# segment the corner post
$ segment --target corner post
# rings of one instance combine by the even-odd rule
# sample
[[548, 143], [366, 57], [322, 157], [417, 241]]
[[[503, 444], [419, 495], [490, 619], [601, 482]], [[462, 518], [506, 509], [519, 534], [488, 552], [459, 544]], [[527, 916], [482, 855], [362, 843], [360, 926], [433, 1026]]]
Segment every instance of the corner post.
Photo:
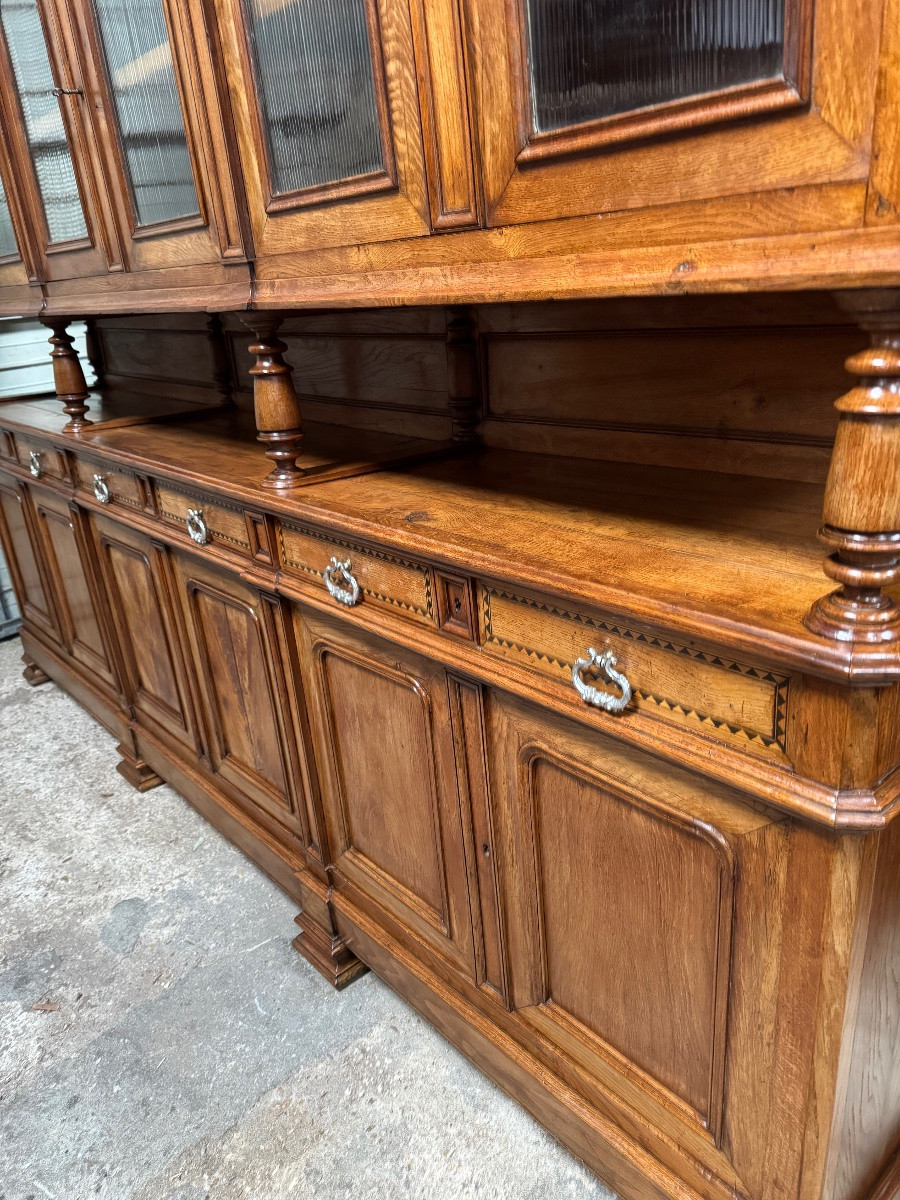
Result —
[[74, 339], [67, 331], [72, 318], [42, 317], [41, 322], [53, 332], [48, 340], [53, 348], [51, 354], [54, 376], [54, 385], [58, 398], [64, 402], [63, 412], [70, 418], [63, 431], [76, 433], [92, 422], [87, 418], [89, 393], [83, 369], [78, 355], [74, 348]]
[[820, 636], [849, 643], [884, 644], [900, 641], [900, 605], [884, 592], [900, 580], [900, 290], [846, 292], [838, 298], [870, 335], [871, 346], [847, 359], [847, 370], [859, 379], [856, 385], [836, 402], [840, 417], [826, 489], [820, 538], [832, 552], [824, 563], [825, 574], [841, 585], [838, 590], [816, 601], [805, 620], [806, 627]]
[[257, 360], [249, 372], [253, 378], [254, 409], [259, 441], [263, 443], [266, 456], [274, 462], [274, 468], [263, 481], [263, 487], [287, 489], [297, 486], [304, 474], [296, 460], [300, 456], [303, 437], [300, 405], [292, 380], [292, 369], [282, 358], [287, 346], [275, 335], [283, 320], [281, 313], [253, 312], [242, 316], [242, 320], [253, 333], [256, 341], [248, 347]]

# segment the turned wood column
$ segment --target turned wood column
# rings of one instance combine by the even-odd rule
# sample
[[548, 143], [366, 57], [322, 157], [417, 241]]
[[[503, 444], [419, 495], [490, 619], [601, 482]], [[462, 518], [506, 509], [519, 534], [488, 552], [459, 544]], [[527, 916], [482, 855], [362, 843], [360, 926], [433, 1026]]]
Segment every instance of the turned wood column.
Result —
[[835, 403], [840, 417], [826, 489], [820, 538], [832, 552], [825, 562], [825, 573], [842, 586], [816, 602], [804, 621], [809, 629], [822, 636], [851, 643], [886, 643], [900, 640], [900, 605], [884, 592], [900, 580], [900, 291], [863, 291], [839, 296], [841, 302], [870, 334], [871, 347], [850, 357], [845, 366], [859, 382]]
[[300, 455], [303, 436], [301, 410], [292, 379], [292, 369], [282, 358], [287, 346], [274, 335], [284, 319], [280, 314], [260, 312], [243, 315], [242, 320], [254, 334], [256, 341], [248, 348], [256, 357], [256, 364], [249, 370], [253, 380], [255, 418], [259, 439], [265, 447], [265, 454], [274, 462], [274, 468], [262, 482], [265, 487], [288, 489], [297, 485], [304, 474], [296, 461]]
[[70, 418], [63, 431], [75, 432], [92, 423], [87, 417], [89, 393], [80, 359], [74, 348], [74, 340], [67, 330], [72, 318], [43, 317], [40, 321], [53, 332], [49, 340], [52, 347], [51, 358], [53, 365], [55, 392], [63, 402], [63, 411]]
[[451, 418], [451, 436], [454, 441], [467, 442], [475, 440], [481, 414], [476, 343], [476, 324], [473, 310], [468, 307], [452, 307], [447, 310], [446, 344], [448, 379], [448, 401]]

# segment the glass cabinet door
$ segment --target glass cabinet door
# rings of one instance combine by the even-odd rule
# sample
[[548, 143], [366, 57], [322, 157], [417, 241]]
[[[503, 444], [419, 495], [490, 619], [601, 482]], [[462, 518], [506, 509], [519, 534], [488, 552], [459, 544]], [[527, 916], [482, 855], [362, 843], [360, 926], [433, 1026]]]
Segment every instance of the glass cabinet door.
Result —
[[863, 181], [867, 176], [867, 149], [873, 111], [881, 3], [849, 6], [846, 11], [798, 0], [513, 0], [504, 6], [489, 0], [471, 0], [471, 41], [478, 102], [482, 163], [489, 223], [498, 224], [625, 210], [779, 189]]
[[6, 129], [8, 153], [14, 182], [42, 260], [40, 271], [48, 278], [66, 278], [79, 274], [105, 271], [108, 266], [94, 206], [83, 123], [73, 103], [80, 90], [56, 74], [52, 50], [53, 22], [39, 0], [0, 0], [0, 110]]
[[232, 177], [227, 132], [228, 114], [223, 111], [213, 57], [213, 31], [208, 26], [204, 0], [63, 0], [51, 0], [69, 18], [87, 93], [92, 98], [95, 130], [102, 153], [127, 266], [130, 271], [194, 265], [244, 257], [235, 181]]
[[220, 22], [238, 70], [228, 72], [238, 123], [257, 254], [263, 256], [287, 251], [419, 235], [428, 231], [428, 211], [409, 8], [400, 0], [217, 0]]

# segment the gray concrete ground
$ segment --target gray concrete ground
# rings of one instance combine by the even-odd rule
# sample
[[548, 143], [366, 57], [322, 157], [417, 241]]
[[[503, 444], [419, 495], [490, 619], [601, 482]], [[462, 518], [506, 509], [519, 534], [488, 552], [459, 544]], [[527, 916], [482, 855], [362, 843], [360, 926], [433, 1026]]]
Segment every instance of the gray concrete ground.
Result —
[[20, 642], [0, 643], [0, 1200], [342, 1200], [453, 1200], [461, 1196], [519, 1200], [611, 1200], [611, 1194], [372, 974], [337, 994], [289, 946], [296, 906], [173, 791], [162, 786], [141, 797], [118, 776], [113, 739], [54, 684], [31, 690], [20, 677]]

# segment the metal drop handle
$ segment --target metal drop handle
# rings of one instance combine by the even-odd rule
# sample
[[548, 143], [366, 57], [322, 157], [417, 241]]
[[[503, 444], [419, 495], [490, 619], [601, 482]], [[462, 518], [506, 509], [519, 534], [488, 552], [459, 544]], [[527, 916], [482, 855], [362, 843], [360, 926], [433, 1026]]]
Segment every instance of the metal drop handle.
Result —
[[[332, 557], [329, 565], [325, 568], [324, 579], [327, 589], [332, 597], [340, 603], [347, 606], [354, 606], [359, 602], [361, 595], [360, 585], [351, 572], [351, 563], [349, 559], [342, 561], [336, 557]], [[346, 587], [335, 581], [335, 576], [342, 577]]]
[[[586, 703], [610, 713], [621, 713], [629, 703], [632, 697], [632, 688], [624, 674], [615, 670], [617, 658], [609, 648], [600, 654], [595, 648], [589, 648], [588, 657], [577, 659], [572, 668], [572, 681], [578, 693]], [[617, 686], [621, 691], [621, 695], [599, 689], [586, 682], [582, 676], [582, 672], [596, 666], [605, 676], [608, 682]]]
[[109, 504], [111, 499], [109, 488], [105, 480], [101, 474], [95, 473], [92, 481], [95, 498], [102, 504]]
[[31, 475], [35, 478], [40, 478], [43, 472], [40, 452], [35, 451], [31, 451], [29, 457], [29, 470]]
[[199, 545], [206, 545], [209, 541], [209, 531], [204, 518], [202, 509], [188, 509], [186, 519], [186, 524], [187, 530], [192, 540]]

